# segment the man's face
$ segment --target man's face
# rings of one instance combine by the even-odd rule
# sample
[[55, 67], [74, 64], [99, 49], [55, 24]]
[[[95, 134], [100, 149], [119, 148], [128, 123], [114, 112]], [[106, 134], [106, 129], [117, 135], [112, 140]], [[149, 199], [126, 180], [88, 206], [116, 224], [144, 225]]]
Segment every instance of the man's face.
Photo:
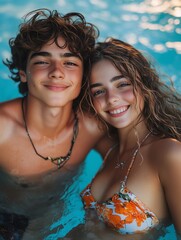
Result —
[[[31, 52], [28, 59], [26, 72], [20, 70], [21, 82], [27, 82], [28, 86], [28, 95], [37, 99], [50, 106], [57, 107], [62, 107], [68, 104], [72, 104], [73, 100], [78, 96], [80, 92], [83, 74], [83, 63], [81, 59], [78, 55], [71, 53], [68, 47], [64, 48], [59, 48], [55, 43], [51, 41], [46, 44], [37, 52]], [[59, 36], [58, 41], [59, 46], [63, 46], [65, 42], [63, 38]]]

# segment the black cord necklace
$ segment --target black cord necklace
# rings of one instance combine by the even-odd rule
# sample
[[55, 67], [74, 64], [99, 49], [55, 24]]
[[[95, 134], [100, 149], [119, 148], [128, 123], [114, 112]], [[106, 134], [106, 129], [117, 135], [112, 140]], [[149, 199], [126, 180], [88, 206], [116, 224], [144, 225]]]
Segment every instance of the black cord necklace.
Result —
[[24, 105], [24, 98], [22, 98], [22, 112], [24, 124], [27, 135], [34, 150], [36, 154], [40, 157], [45, 160], [49, 160], [54, 164], [58, 166], [58, 169], [64, 166], [64, 165], [70, 158], [73, 148], [74, 144], [78, 134], [78, 119], [76, 114], [75, 112], [75, 117], [73, 129], [73, 136], [71, 141], [71, 145], [69, 150], [67, 154], [68, 155], [56, 157], [51, 157], [49, 156], [45, 157], [38, 153], [38, 152], [33, 142], [29, 132], [28, 129], [25, 116]]

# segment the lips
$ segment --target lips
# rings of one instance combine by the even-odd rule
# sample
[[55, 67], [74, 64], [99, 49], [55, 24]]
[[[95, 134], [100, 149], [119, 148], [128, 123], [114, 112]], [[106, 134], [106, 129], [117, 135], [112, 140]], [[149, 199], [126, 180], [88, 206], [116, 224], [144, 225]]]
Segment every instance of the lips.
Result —
[[119, 116], [125, 112], [126, 112], [129, 107], [130, 106], [123, 106], [121, 107], [107, 111], [111, 116]]
[[68, 88], [68, 86], [63, 84], [59, 85], [55, 84], [48, 84], [44, 85], [45, 87], [52, 91], [62, 91]]

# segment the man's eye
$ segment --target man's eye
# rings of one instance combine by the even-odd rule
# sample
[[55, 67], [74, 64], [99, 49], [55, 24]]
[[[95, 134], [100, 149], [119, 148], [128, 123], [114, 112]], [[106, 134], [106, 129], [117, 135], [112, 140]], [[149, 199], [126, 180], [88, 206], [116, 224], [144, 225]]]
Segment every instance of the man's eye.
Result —
[[103, 90], [98, 90], [93, 92], [92, 91], [92, 96], [95, 97], [99, 96], [103, 94], [104, 94], [105, 91]]
[[38, 65], [43, 65], [48, 64], [48, 62], [42, 61], [38, 61], [33, 64]]
[[77, 66], [77, 64], [73, 62], [66, 62], [63, 64], [70, 66]]

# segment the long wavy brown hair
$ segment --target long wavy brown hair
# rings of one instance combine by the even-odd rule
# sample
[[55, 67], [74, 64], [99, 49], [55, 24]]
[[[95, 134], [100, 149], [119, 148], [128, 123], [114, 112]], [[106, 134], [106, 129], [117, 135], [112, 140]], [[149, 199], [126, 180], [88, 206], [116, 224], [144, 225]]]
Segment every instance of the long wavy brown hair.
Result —
[[[24, 21], [19, 26], [19, 32], [16, 37], [9, 40], [9, 44], [11, 51], [11, 59], [7, 59], [3, 62], [9, 69], [11, 73], [10, 78], [19, 83], [19, 92], [25, 96], [28, 92], [28, 88], [27, 83], [22, 83], [20, 80], [19, 70], [26, 71], [27, 60], [30, 52], [40, 50], [43, 45], [52, 40], [61, 48], [68, 47], [70, 51], [74, 53], [79, 55], [83, 60], [84, 70], [82, 86], [83, 88], [86, 78], [89, 67], [89, 59], [90, 53], [95, 45], [95, 41], [99, 35], [99, 31], [97, 27], [92, 24], [87, 22], [82, 14], [75, 12], [71, 12], [67, 14], [63, 15], [55, 10], [43, 9], [38, 9], [31, 12], [24, 16]], [[65, 42], [65, 46], [59, 46], [57, 40], [60, 36], [64, 38]], [[81, 98], [81, 94], [76, 100], [76, 104], [78, 104]]]
[[[144, 100], [144, 107], [141, 113], [140, 120], [142, 115], [145, 120], [147, 127], [153, 134], [164, 137], [169, 137], [174, 138], [181, 141], [181, 97], [180, 93], [175, 91], [172, 81], [168, 78], [171, 84], [166, 84], [165, 81], [161, 80], [157, 71], [152, 62], [148, 60], [142, 53], [129, 44], [117, 39], [110, 38], [103, 42], [97, 43], [96, 47], [92, 52], [90, 60], [92, 66], [103, 59], [106, 59], [113, 63], [116, 68], [122, 73], [124, 77], [128, 78], [131, 82], [133, 86], [135, 96], [136, 98], [136, 92], [139, 90]], [[82, 103], [82, 108], [94, 114], [94, 116], [99, 117], [95, 112], [91, 99], [91, 95], [88, 84], [84, 100]], [[90, 78], [90, 70], [88, 77]]]

